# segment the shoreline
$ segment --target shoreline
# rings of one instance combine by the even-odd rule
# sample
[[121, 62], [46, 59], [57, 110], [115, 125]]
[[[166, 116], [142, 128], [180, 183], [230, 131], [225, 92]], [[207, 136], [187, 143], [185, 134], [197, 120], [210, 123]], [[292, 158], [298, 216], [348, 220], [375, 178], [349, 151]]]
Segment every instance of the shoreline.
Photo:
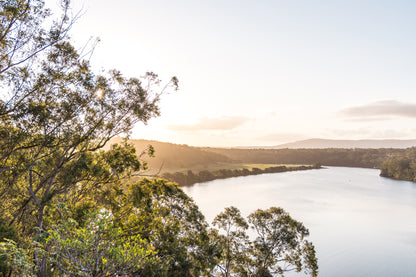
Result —
[[303, 170], [320, 169], [324, 168], [320, 165], [277, 165], [276, 166], [272, 166], [262, 169], [254, 167], [250, 170], [246, 168], [238, 169], [221, 169], [212, 171], [206, 170], [199, 171], [198, 173], [194, 173], [191, 169], [186, 172], [174, 172], [172, 173], [168, 172], [164, 173], [161, 177], [170, 181], [178, 183], [179, 186], [183, 187], [187, 186], [191, 186], [197, 183], [201, 183], [215, 180], [220, 179], [224, 179], [228, 178], [263, 174], [270, 173], [277, 173]]

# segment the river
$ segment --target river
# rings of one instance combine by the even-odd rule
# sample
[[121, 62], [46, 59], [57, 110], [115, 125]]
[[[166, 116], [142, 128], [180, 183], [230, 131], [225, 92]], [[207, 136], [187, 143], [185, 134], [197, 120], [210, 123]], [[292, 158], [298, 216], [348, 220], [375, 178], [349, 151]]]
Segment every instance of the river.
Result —
[[[379, 170], [371, 169], [336, 167], [329, 167], [324, 169], [277, 173], [217, 180], [185, 187], [184, 191], [194, 199], [209, 222], [227, 206], [237, 206], [244, 216], [259, 208], [265, 209], [271, 206], [278, 206], [284, 208], [295, 219], [303, 222], [310, 232], [309, 240], [315, 245], [319, 264], [319, 277], [334, 276], [340, 277], [347, 276], [416, 276], [416, 183], [392, 180], [379, 176]], [[302, 276], [303, 274], [290, 275], [289, 276]]]

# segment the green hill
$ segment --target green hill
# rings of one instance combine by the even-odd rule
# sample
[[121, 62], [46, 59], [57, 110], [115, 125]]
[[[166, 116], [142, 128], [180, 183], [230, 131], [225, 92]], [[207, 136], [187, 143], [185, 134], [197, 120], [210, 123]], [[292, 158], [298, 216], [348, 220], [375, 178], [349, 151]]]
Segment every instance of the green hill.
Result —
[[[130, 139], [129, 142], [134, 145], [138, 154], [147, 149], [149, 145], [152, 145], [155, 150], [155, 157], [149, 157], [144, 155], [142, 159], [148, 163], [149, 169], [149, 175], [157, 172], [161, 169], [160, 173], [167, 172], [187, 170], [203, 170], [208, 168], [219, 167], [223, 164], [233, 163], [233, 160], [221, 154], [199, 148], [186, 145], [181, 145], [151, 140]], [[123, 140], [120, 138], [115, 138], [110, 141], [110, 144], [118, 143]]]

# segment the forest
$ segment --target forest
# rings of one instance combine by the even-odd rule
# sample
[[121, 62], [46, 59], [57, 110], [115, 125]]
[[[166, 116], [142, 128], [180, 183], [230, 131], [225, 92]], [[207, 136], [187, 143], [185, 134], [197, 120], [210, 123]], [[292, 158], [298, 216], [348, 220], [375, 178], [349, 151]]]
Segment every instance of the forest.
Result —
[[[305, 272], [313, 276], [318, 275], [318, 263], [313, 244], [307, 240], [309, 230], [278, 206], [254, 211], [245, 219], [236, 207], [228, 207], [209, 225], [193, 200], [176, 184], [160, 178], [141, 178], [133, 182], [130, 177], [149, 168], [143, 157], [155, 155], [152, 145], [136, 153], [136, 148], [125, 140], [109, 146], [108, 142], [116, 136], [128, 136], [135, 123], [144, 123], [160, 114], [159, 101], [167, 91], [175, 91], [178, 87], [177, 77], [162, 82], [154, 72], [148, 72], [141, 78], [126, 77], [118, 70], [94, 72], [85, 53], [92, 49], [76, 50], [68, 33], [77, 19], [70, 16], [70, 1], [61, 1], [61, 14], [55, 14], [46, 8], [43, 0], [0, 0], [0, 191], [0, 276], [246, 276], [280, 276], [289, 271]], [[249, 237], [247, 230], [255, 230], [255, 237]]]
[[405, 150], [401, 155], [395, 156], [389, 158], [383, 163], [381, 167], [381, 171], [380, 175], [384, 177], [394, 178], [394, 179], [410, 181], [416, 182], [416, 148], [412, 147]]
[[215, 148], [207, 148], [208, 150], [225, 156], [233, 160], [246, 163], [292, 164], [320, 164], [326, 166], [340, 166], [351, 167], [374, 168], [380, 168], [384, 161], [390, 157], [402, 155], [405, 151], [405, 149], [382, 149], [338, 149], [334, 148], [322, 149], [237, 149]]

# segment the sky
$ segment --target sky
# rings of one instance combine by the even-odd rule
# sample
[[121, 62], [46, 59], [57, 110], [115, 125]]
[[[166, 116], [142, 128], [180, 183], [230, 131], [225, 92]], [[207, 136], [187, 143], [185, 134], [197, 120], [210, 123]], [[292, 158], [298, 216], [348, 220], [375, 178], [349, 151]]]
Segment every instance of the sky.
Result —
[[[151, 0], [72, 0], [73, 14], [81, 10], [81, 15], [71, 30], [71, 36], [80, 49], [92, 38], [100, 37], [100, 41], [91, 58], [91, 65], [97, 69], [119, 69], [125, 76], [139, 77], [148, 71], [156, 72], [166, 83], [173, 75], [179, 78], [179, 90], [162, 96], [160, 103], [161, 116], [151, 119], [146, 126], [140, 123], [132, 130], [131, 138], [148, 139], [198, 146], [270, 146], [293, 141], [312, 138], [345, 139], [416, 139], [416, 16], [416, 1], [384, 0], [313, 1], [309, 0], [287, 1], [258, 0], [254, 1], [234, 0]], [[54, 7], [58, 0], [46, 0], [47, 5]]]

